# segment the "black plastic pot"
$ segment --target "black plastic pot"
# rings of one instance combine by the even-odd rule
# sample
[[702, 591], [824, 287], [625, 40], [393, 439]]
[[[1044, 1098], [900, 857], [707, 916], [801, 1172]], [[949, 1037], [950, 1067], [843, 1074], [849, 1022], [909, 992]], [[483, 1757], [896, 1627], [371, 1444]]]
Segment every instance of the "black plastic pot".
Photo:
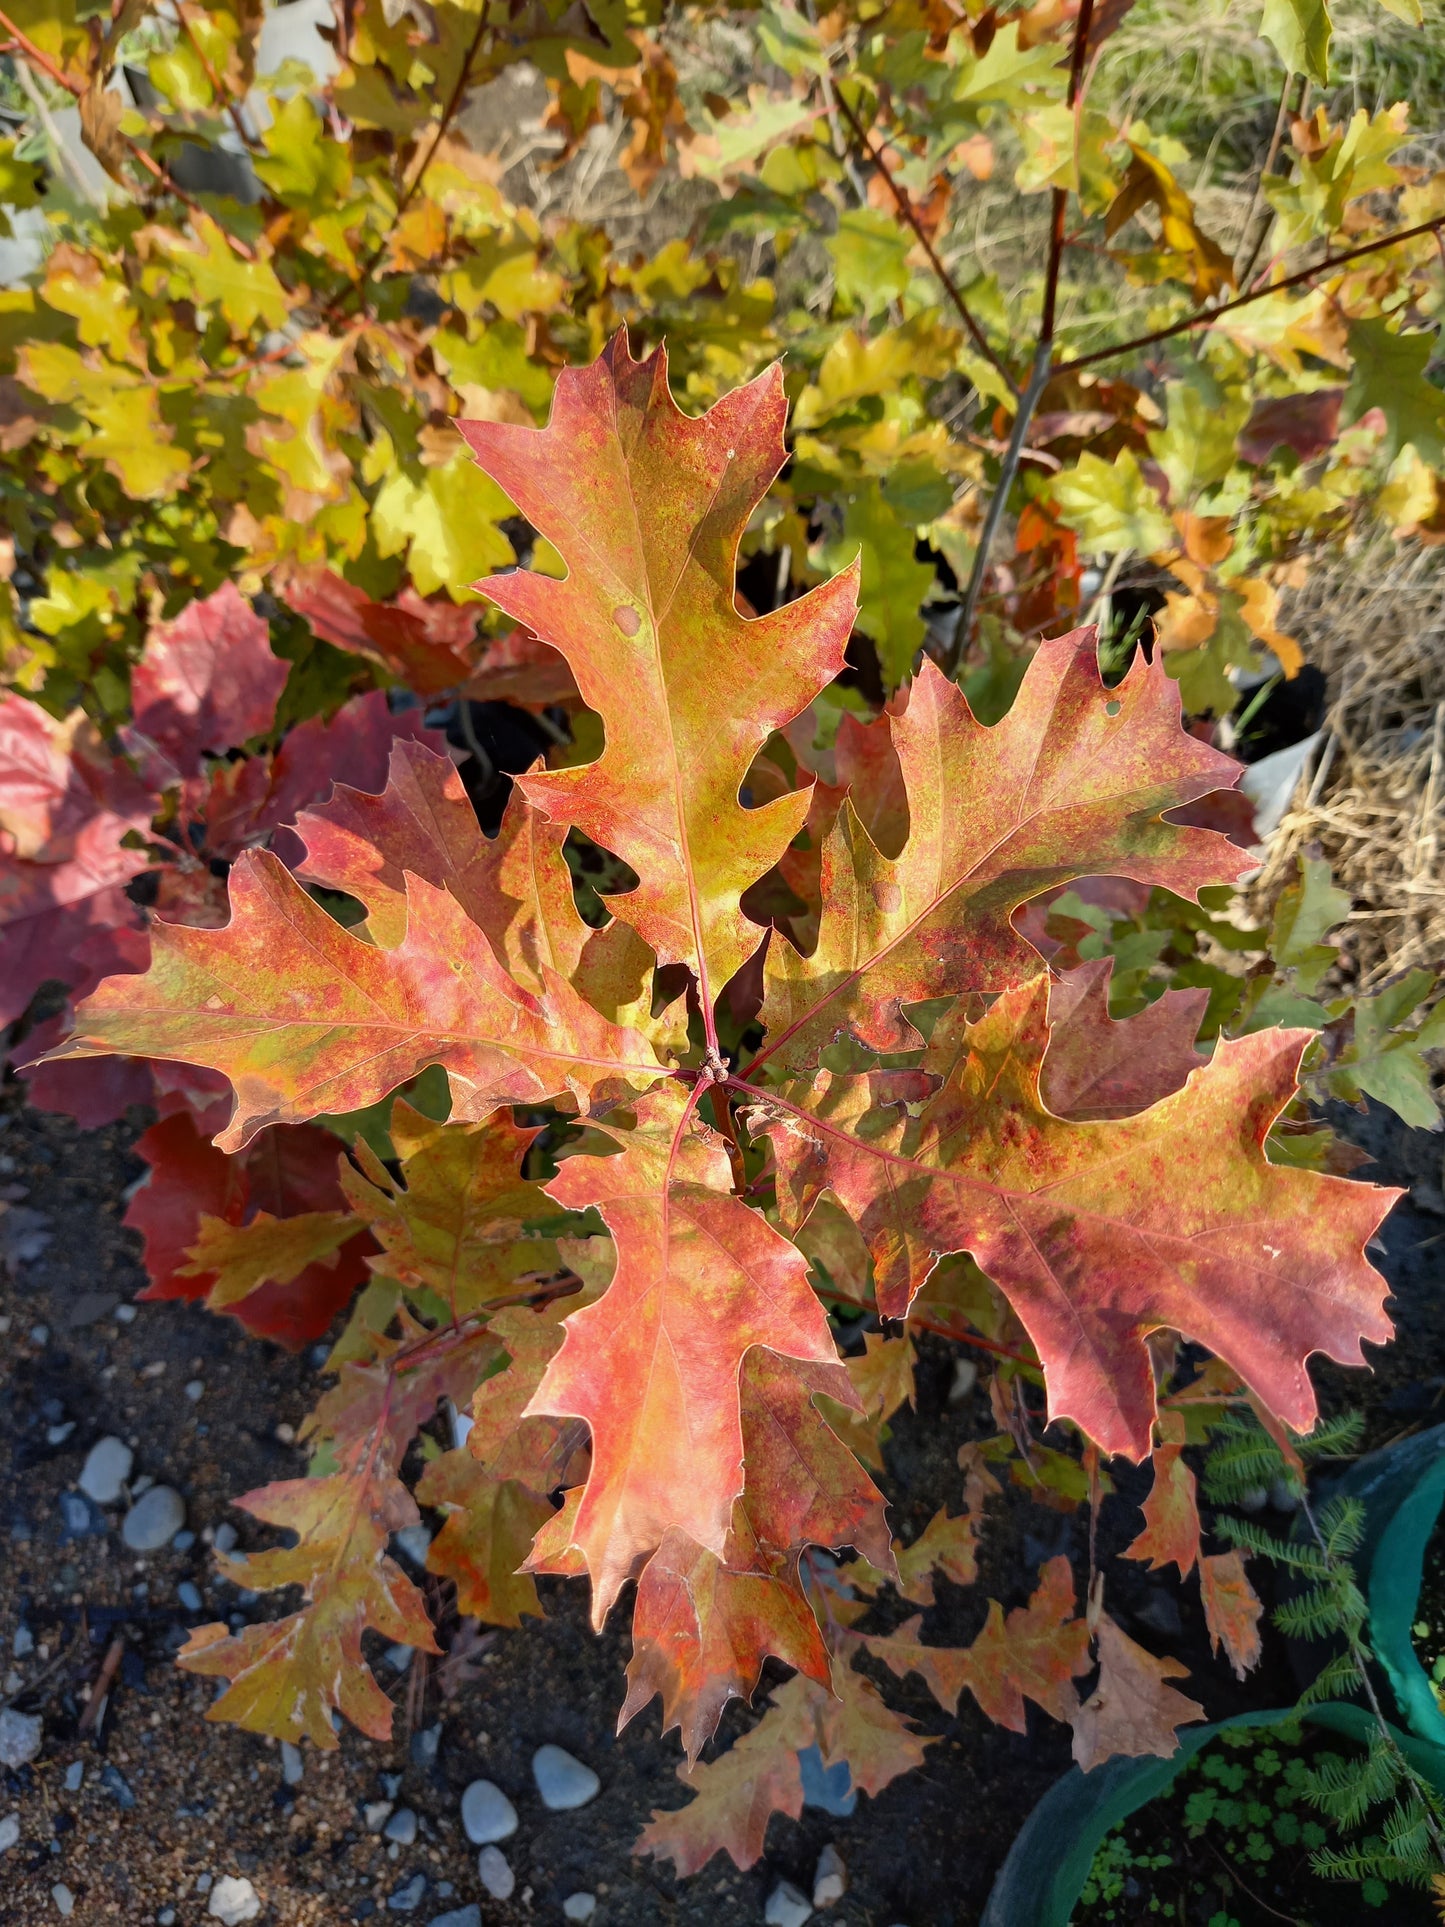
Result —
[[[1220, 1733], [1234, 1729], [1277, 1727], [1294, 1718], [1366, 1744], [1374, 1730], [1372, 1718], [1363, 1708], [1326, 1702], [1297, 1716], [1293, 1709], [1257, 1711], [1184, 1731], [1178, 1751], [1168, 1759], [1116, 1759], [1087, 1774], [1072, 1768], [1040, 1799], [1015, 1841], [993, 1887], [979, 1927], [1068, 1927], [1100, 1845], [1113, 1827], [1168, 1790], [1184, 1767]], [[1445, 1749], [1399, 1733], [1395, 1736], [1409, 1759], [1430, 1782], [1445, 1792]]]

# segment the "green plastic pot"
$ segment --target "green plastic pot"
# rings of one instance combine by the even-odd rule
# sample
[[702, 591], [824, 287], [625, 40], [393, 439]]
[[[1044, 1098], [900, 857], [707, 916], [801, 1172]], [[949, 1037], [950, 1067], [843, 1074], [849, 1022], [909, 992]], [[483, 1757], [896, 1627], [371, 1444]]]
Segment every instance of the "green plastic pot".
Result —
[[1415, 1735], [1445, 1748], [1445, 1722], [1433, 1686], [1415, 1652], [1411, 1631], [1416, 1619], [1426, 1549], [1445, 1501], [1445, 1425], [1395, 1443], [1362, 1459], [1331, 1488], [1333, 1495], [1346, 1494], [1360, 1500], [1366, 1508], [1365, 1535], [1355, 1563], [1369, 1607], [1371, 1646], [1387, 1676], [1402, 1720]]
[[[1294, 1718], [1367, 1744], [1374, 1729], [1371, 1716], [1361, 1707], [1327, 1702], [1298, 1715], [1291, 1709], [1257, 1711], [1184, 1731], [1178, 1751], [1168, 1759], [1116, 1759], [1086, 1774], [1073, 1767], [1038, 1802], [1015, 1841], [993, 1887], [980, 1927], [1068, 1927], [1101, 1842], [1116, 1825], [1168, 1790], [1182, 1769], [1219, 1734], [1232, 1729], [1277, 1727]], [[1426, 1779], [1445, 1792], [1445, 1751], [1417, 1738], [1396, 1733], [1401, 1749]]]

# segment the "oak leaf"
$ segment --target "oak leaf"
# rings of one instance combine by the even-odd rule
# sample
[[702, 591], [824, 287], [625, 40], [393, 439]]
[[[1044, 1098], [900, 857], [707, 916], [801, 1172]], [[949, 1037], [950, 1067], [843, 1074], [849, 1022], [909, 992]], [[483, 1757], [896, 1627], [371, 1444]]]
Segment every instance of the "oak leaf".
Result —
[[[1182, 1090], [1133, 1117], [1077, 1125], [1048, 1115], [1038, 1087], [1048, 1038], [1045, 978], [1004, 991], [984, 1017], [952, 1032], [956, 1058], [937, 1096], [882, 1137], [857, 1136], [866, 1080], [820, 1080], [811, 1115], [769, 1098], [767, 1130], [778, 1157], [780, 1199], [798, 1220], [826, 1187], [854, 1214], [874, 1253], [880, 1311], [899, 1316], [940, 1253], [966, 1250], [1011, 1302], [1033, 1340], [1044, 1368], [1051, 1416], [1071, 1416], [1104, 1450], [1144, 1457], [1154, 1416], [1154, 1381], [1143, 1336], [1162, 1325], [1204, 1343], [1231, 1365], [1272, 1410], [1299, 1432], [1311, 1429], [1317, 1407], [1304, 1362], [1317, 1349], [1344, 1362], [1362, 1362], [1361, 1341], [1388, 1338], [1383, 1282], [1363, 1254], [1395, 1194], [1268, 1163], [1263, 1146], [1270, 1126], [1291, 1095], [1307, 1033], [1272, 1031], [1222, 1042]], [[1179, 1171], [1179, 1145], [1189, 1146], [1187, 1179]]]
[[226, 582], [209, 597], [189, 603], [176, 618], [153, 625], [131, 681], [134, 722], [124, 733], [127, 745], [139, 756], [145, 774], [156, 786], [199, 774], [202, 754], [219, 754], [269, 732], [290, 667], [271, 652], [267, 622], [252, 609], [232, 582]]
[[620, 333], [597, 364], [558, 376], [549, 426], [539, 431], [491, 421], [459, 424], [478, 461], [562, 556], [569, 570], [564, 580], [523, 571], [474, 585], [568, 659], [584, 699], [603, 719], [607, 747], [596, 763], [519, 779], [533, 804], [625, 859], [641, 879], [636, 890], [609, 900], [665, 963], [684, 962], [697, 973], [704, 1011], [757, 946], [759, 934], [738, 906], [742, 892], [772, 866], [801, 827], [808, 805], [805, 791], [748, 811], [738, 794], [757, 749], [838, 673], [854, 612], [856, 569], [768, 615], [746, 621], [737, 611], [734, 587], [737, 547], [744, 525], [784, 461], [782, 371], [773, 368], [693, 421], [670, 398], [664, 351], [634, 363]]
[[1188, 1669], [1173, 1659], [1157, 1659], [1126, 1636], [1106, 1614], [1100, 1619], [1097, 1633], [1100, 1671], [1096, 1688], [1074, 1715], [1073, 1759], [1085, 1773], [1112, 1757], [1171, 1756], [1177, 1749], [1176, 1728], [1204, 1717], [1204, 1708], [1166, 1683], [1172, 1678], [1187, 1676]]
[[1212, 831], [1181, 827], [1163, 814], [1234, 781], [1239, 766], [1182, 733], [1178, 692], [1161, 667], [1138, 660], [1122, 683], [1106, 691], [1099, 680], [1092, 629], [1042, 644], [1006, 717], [989, 729], [976, 722], [962, 693], [926, 660], [890, 730], [908, 794], [909, 835], [896, 861], [882, 856], [846, 803], [821, 858], [824, 911], [817, 947], [807, 959], [778, 941], [769, 946], [763, 1019], [770, 1034], [755, 1063], [802, 1070], [845, 1028], [874, 1050], [908, 1050], [920, 1040], [903, 1013], [909, 1004], [967, 991], [998, 992], [1037, 968], [1037, 953], [1009, 922], [1015, 909], [1063, 881], [1099, 873], [1160, 885], [1192, 898], [1206, 884], [1231, 881], [1249, 866], [1246, 856]]
[[1208, 1060], [1194, 1045], [1209, 997], [1205, 989], [1171, 990], [1127, 1020], [1114, 1020], [1107, 1009], [1113, 958], [1086, 961], [1051, 984], [1049, 1002], [1050, 1036], [1042, 1070], [1041, 1097], [1054, 1115], [1080, 1121], [1132, 1115], [1180, 1089], [1192, 1072]]
[[1258, 1663], [1263, 1651], [1260, 1623], [1264, 1609], [1247, 1575], [1243, 1556], [1237, 1549], [1200, 1558], [1200, 1589], [1213, 1652], [1217, 1654], [1222, 1644], [1236, 1677], [1241, 1680]]
[[1181, 1579], [1189, 1575], [1200, 1555], [1200, 1522], [1197, 1506], [1195, 1474], [1182, 1458], [1186, 1431], [1182, 1414], [1165, 1410], [1160, 1412], [1160, 1440], [1153, 1450], [1153, 1486], [1142, 1507], [1146, 1527], [1125, 1550], [1126, 1557], [1148, 1562], [1152, 1571], [1158, 1571], [1171, 1562], [1176, 1564]]

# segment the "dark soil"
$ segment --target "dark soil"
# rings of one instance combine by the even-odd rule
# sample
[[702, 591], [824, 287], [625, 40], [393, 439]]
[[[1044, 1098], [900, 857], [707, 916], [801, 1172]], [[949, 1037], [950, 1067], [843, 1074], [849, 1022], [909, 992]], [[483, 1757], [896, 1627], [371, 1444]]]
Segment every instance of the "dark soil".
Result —
[[[0, 1859], [0, 1924], [56, 1922], [55, 1884], [72, 1891], [76, 1922], [151, 1923], [168, 1906], [182, 1927], [207, 1920], [199, 1876], [249, 1875], [263, 1903], [262, 1923], [416, 1920], [480, 1899], [484, 1923], [557, 1922], [569, 1894], [596, 1894], [595, 1927], [758, 1922], [780, 1876], [808, 1893], [820, 1848], [832, 1841], [848, 1865], [849, 1894], [821, 1918], [855, 1927], [970, 1927], [1025, 1813], [1069, 1761], [1069, 1732], [1032, 1711], [1026, 1737], [991, 1726], [966, 1694], [958, 1717], [944, 1717], [919, 1683], [879, 1674], [889, 1699], [936, 1737], [925, 1766], [842, 1818], [808, 1808], [799, 1824], [774, 1818], [763, 1863], [742, 1874], [720, 1857], [690, 1883], [631, 1850], [652, 1809], [682, 1804], [676, 1737], [661, 1738], [657, 1705], [615, 1735], [628, 1648], [626, 1600], [601, 1638], [591, 1635], [582, 1587], [547, 1581], [547, 1620], [492, 1636], [455, 1698], [378, 1666], [398, 1706], [394, 1743], [379, 1747], [347, 1728], [335, 1755], [306, 1751], [303, 1783], [285, 1787], [273, 1744], [204, 1719], [212, 1684], [177, 1673], [171, 1659], [190, 1624], [273, 1612], [213, 1577], [207, 1538], [228, 1519], [247, 1548], [269, 1535], [227, 1504], [235, 1494], [305, 1469], [292, 1436], [325, 1381], [313, 1362], [248, 1339], [231, 1320], [178, 1304], [141, 1305], [133, 1322], [116, 1317], [143, 1283], [136, 1239], [118, 1222], [140, 1166], [130, 1149], [141, 1123], [83, 1135], [63, 1118], [27, 1111], [13, 1088], [0, 1095], [0, 1179], [10, 1203], [0, 1220], [3, 1295], [0, 1526], [5, 1552], [0, 1607], [0, 1698], [44, 1718], [45, 1744], [33, 1765], [0, 1777], [0, 1819], [19, 1813], [21, 1840]], [[1382, 1263], [1396, 1290], [1403, 1343], [1381, 1355], [1374, 1377], [1325, 1367], [1318, 1375], [1328, 1403], [1364, 1406], [1370, 1445], [1431, 1420], [1445, 1388], [1445, 1296], [1433, 1289], [1445, 1240], [1439, 1139], [1347, 1113], [1348, 1126], [1384, 1163], [1373, 1175], [1415, 1187], [1386, 1225]], [[1263, 1666], [1241, 1687], [1209, 1654], [1196, 1591], [1120, 1561], [1110, 1571], [1109, 1610], [1146, 1646], [1179, 1656], [1210, 1716], [1292, 1702], [1296, 1691], [1281, 1644], [1271, 1636]], [[917, 1409], [896, 1420], [886, 1482], [903, 1538], [961, 1499], [958, 1446], [994, 1428], [982, 1393], [951, 1406], [952, 1355], [928, 1344], [921, 1355]], [[1062, 1550], [1086, 1577], [1086, 1521], [1047, 1508], [1016, 1487], [990, 1505], [979, 1586], [962, 1592], [942, 1581], [924, 1635], [940, 1645], [969, 1642], [983, 1623], [988, 1598], [1021, 1604], [1043, 1559]], [[136, 1558], [121, 1546], [117, 1509], [93, 1515], [79, 1536], [61, 1514], [90, 1444], [113, 1431], [135, 1447], [135, 1473], [173, 1484], [184, 1494], [195, 1545]], [[457, 1817], [459, 1792], [475, 1776], [494, 1778], [515, 1801], [522, 1825], [504, 1849], [517, 1875], [517, 1895], [503, 1906], [486, 1899]], [[602, 1794], [580, 1813], [548, 1815], [531, 1785], [530, 1754], [548, 1740], [570, 1749], [601, 1775]], [[415, 1846], [391, 1849], [365, 1829], [362, 1810], [394, 1772], [421, 1825]], [[1100, 1520], [1101, 1559], [1133, 1537], [1149, 1475], [1124, 1467]], [[82, 1739], [77, 1723], [108, 1651], [119, 1656], [99, 1728]], [[393, 1913], [386, 1901], [418, 1871], [429, 1884], [414, 1913]], [[718, 1737], [725, 1746], [754, 1716], [734, 1706]], [[186, 1580], [200, 1590], [202, 1610], [187, 1613], [176, 1594]], [[441, 1724], [440, 1751], [428, 1766], [420, 1733]], [[63, 1783], [74, 1762], [85, 1770], [78, 1792]], [[15, 1653], [22, 1626], [35, 1649]]]

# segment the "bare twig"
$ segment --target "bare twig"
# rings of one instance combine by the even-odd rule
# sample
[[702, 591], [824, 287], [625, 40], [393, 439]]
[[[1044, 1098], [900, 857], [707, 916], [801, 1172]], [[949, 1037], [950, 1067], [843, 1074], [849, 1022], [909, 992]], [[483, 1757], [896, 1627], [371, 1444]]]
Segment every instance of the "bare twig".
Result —
[[1253, 271], [1269, 225], [1264, 203], [1264, 182], [1273, 174], [1289, 113], [1289, 98], [1294, 86], [1295, 76], [1286, 73], [1270, 145], [1254, 189], [1250, 207], [1243, 228], [1235, 266], [1235, 286], [1244, 287]]
[[1325, 273], [1392, 246], [1428, 234], [1436, 234], [1445, 224], [1445, 214], [1325, 258], [1277, 281], [1245, 293], [1210, 309], [1197, 311], [1178, 322], [1060, 364], [1063, 369], [1074, 371], [1130, 354], [1198, 328], [1210, 326], [1225, 315], [1277, 293], [1305, 283]]
[[125, 1642], [123, 1635], [116, 1635], [110, 1643], [77, 1725], [77, 1734], [83, 1738], [97, 1726], [113, 1681], [124, 1654]]
[[[1065, 236], [1068, 189], [1057, 185], [1052, 193], [1050, 239], [1040, 327], [1040, 343], [1049, 344], [1054, 338], [1057, 298]], [[1082, 0], [1074, 27], [1066, 101], [1069, 111], [1076, 117], [1075, 144], [1077, 150], [1077, 116], [1081, 101], [1081, 86], [1093, 9], [1093, 0]]]

